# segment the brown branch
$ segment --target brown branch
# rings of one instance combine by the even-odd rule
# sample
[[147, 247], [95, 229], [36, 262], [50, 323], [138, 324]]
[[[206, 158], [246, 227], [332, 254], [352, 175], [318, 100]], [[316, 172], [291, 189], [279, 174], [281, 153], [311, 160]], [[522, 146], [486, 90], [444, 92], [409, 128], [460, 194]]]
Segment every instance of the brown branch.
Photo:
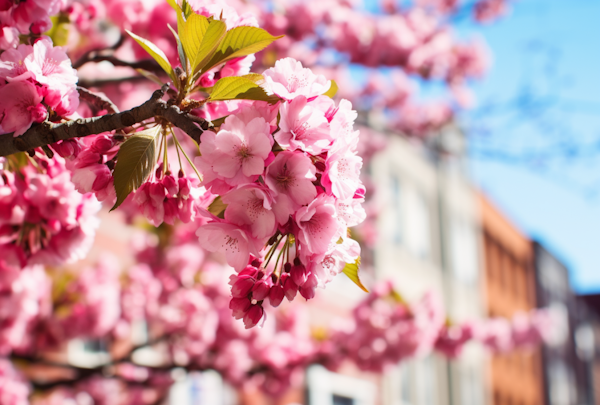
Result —
[[13, 137], [12, 133], [0, 135], [0, 156], [7, 156], [15, 153], [32, 150], [46, 145], [50, 145], [59, 141], [82, 137], [125, 128], [155, 117], [161, 117], [184, 131], [199, 144], [203, 130], [195, 124], [194, 120], [190, 119], [188, 114], [182, 112], [177, 106], [171, 105], [162, 99], [167, 89], [166, 84], [160, 90], [156, 90], [150, 99], [141, 105], [126, 111], [91, 118], [79, 119], [57, 124], [46, 122], [32, 127], [21, 136]]
[[107, 97], [103, 94], [94, 92], [81, 86], [77, 86], [78, 91], [81, 99], [87, 102], [91, 105], [99, 110], [105, 110], [109, 113], [118, 113], [119, 111], [118, 107]]
[[94, 62], [98, 62], [107, 61], [115, 66], [124, 67], [129, 67], [135, 69], [142, 69], [153, 72], [157, 72], [159, 73], [164, 72], [158, 63], [152, 59], [147, 59], [139, 61], [133, 62], [124, 61], [115, 57], [111, 55], [97, 55], [88, 57], [85, 61], [78, 61], [77, 69], [87, 63]]

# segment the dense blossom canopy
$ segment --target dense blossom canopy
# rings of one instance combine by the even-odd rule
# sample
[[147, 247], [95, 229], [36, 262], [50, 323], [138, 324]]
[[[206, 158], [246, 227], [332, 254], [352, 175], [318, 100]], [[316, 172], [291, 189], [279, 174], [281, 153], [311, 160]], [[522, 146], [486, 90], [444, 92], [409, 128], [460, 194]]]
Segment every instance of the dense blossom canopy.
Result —
[[[375, 132], [355, 126], [361, 109], [391, 128], [420, 137], [452, 120], [454, 104], [469, 104], [466, 82], [483, 74], [486, 64], [485, 47], [478, 41], [459, 43], [446, 21], [462, 8], [458, 1], [423, 0], [400, 9], [392, 0], [381, 3], [388, 14], [366, 15], [346, 1], [277, 2], [268, 7], [234, 1], [114, 0], [1, 0], [0, 7], [0, 164], [0, 355], [0, 404], [48, 403], [142, 404], [161, 403], [173, 382], [171, 369], [217, 370], [227, 382], [238, 387], [257, 382], [270, 394], [282, 394], [309, 364], [320, 363], [334, 369], [349, 360], [361, 369], [378, 372], [404, 359], [437, 351], [453, 358], [471, 340], [497, 352], [535, 344], [547, 338], [555, 320], [549, 312], [538, 311], [508, 320], [500, 319], [448, 324], [439, 298], [431, 292], [415, 303], [405, 303], [389, 283], [380, 285], [354, 308], [351, 319], [341, 320], [325, 331], [311, 331], [298, 298], [310, 299], [342, 272], [364, 289], [358, 275], [362, 249], [373, 245], [375, 204], [367, 199], [371, 184], [362, 163], [385, 144]], [[102, 206], [120, 211], [129, 223], [148, 223], [155, 227], [134, 237], [135, 263], [125, 269], [109, 256], [76, 271], [72, 264], [87, 257], [99, 225], [98, 212]], [[94, 369], [47, 360], [74, 339], [100, 339], [111, 357]], [[413, 78], [444, 81], [453, 98], [425, 105], [415, 100]], [[504, 1], [479, 0], [471, 12], [478, 21], [487, 22], [506, 11]], [[365, 66], [369, 78], [359, 85], [348, 80], [348, 72], [336, 66], [342, 60]], [[135, 360], [137, 351], [152, 347], [161, 359], [151, 366]], [[141, 327], [149, 335], [137, 343], [133, 337]], [[39, 378], [39, 368], [52, 370], [53, 378]], [[374, 68], [391, 67], [385, 76]]]

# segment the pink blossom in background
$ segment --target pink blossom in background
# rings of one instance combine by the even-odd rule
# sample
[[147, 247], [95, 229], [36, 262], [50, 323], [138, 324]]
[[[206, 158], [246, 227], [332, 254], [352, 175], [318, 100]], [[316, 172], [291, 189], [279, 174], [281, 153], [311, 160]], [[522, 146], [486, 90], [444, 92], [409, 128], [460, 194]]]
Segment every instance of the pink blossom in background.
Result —
[[23, 376], [15, 369], [10, 361], [5, 359], [0, 359], [0, 403], [8, 405], [28, 405], [29, 403], [28, 399], [31, 389]]
[[329, 89], [331, 82], [326, 80], [324, 76], [313, 74], [310, 69], [302, 67], [302, 63], [291, 58], [285, 58], [276, 62], [275, 67], [266, 70], [263, 74], [265, 78], [264, 88], [269, 91], [287, 100], [292, 100], [298, 96], [303, 96], [307, 98], [312, 98], [320, 95], [324, 93]]

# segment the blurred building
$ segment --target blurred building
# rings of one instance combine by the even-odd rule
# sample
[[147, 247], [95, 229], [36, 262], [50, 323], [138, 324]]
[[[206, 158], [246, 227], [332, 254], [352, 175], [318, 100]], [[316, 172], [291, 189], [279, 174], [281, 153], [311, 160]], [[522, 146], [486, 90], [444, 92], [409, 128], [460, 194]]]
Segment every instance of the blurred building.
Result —
[[[442, 297], [449, 321], [456, 322], [484, 317], [482, 293], [478, 287], [480, 280], [479, 217], [474, 191], [458, 162], [440, 158], [439, 154], [431, 154], [432, 149], [411, 142], [399, 136], [391, 136], [387, 147], [372, 159], [371, 167], [376, 197], [379, 204], [379, 237], [374, 254], [375, 278], [380, 279], [391, 279], [404, 298], [409, 301], [418, 300], [426, 291], [432, 291]], [[486, 403], [485, 380], [485, 357], [481, 347], [468, 346], [458, 360], [450, 361], [437, 355], [405, 362], [384, 377], [381, 404], [400, 405], [477, 405]]]
[[545, 404], [550, 405], [581, 405], [594, 404], [594, 397], [591, 364], [594, 338], [590, 329], [593, 315], [584, 301], [577, 298], [571, 289], [569, 281], [568, 270], [563, 263], [539, 243], [535, 242], [533, 246], [535, 255], [536, 285], [537, 303], [539, 307], [549, 307], [563, 316], [552, 345], [545, 345], [542, 350], [544, 384], [546, 393]]
[[[534, 260], [534, 250], [531, 241], [518, 230], [480, 193], [479, 197], [483, 235], [483, 248], [485, 256], [485, 280], [483, 284], [486, 296], [487, 312], [488, 317], [504, 317], [509, 318], [519, 312], [526, 312], [536, 308], [537, 303], [535, 291], [536, 287]], [[519, 351], [491, 356], [490, 362], [490, 403], [494, 405], [508, 405], [512, 404], [535, 405], [544, 403], [544, 397], [541, 349], [535, 350]]]
[[582, 323], [578, 328], [575, 336], [578, 355], [587, 362], [588, 368], [588, 374], [591, 381], [591, 388], [593, 393], [595, 405], [600, 405], [600, 294], [578, 295], [579, 301], [585, 303], [586, 307], [590, 314], [586, 322]]

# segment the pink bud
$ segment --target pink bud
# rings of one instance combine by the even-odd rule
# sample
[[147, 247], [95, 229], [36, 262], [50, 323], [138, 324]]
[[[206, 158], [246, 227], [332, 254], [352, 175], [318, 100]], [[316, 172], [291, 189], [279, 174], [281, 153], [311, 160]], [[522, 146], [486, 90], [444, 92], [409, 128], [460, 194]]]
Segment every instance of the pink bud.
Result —
[[256, 277], [258, 270], [255, 268], [251, 266], [248, 266], [242, 270], [238, 273], [240, 277], [242, 275], [247, 275], [252, 277]]
[[149, 187], [149, 195], [153, 202], [157, 205], [163, 202], [166, 196], [166, 190], [162, 184], [163, 183], [151, 183]]
[[178, 216], [179, 210], [178, 204], [176, 199], [171, 198], [165, 200], [163, 205], [164, 211], [164, 222], [168, 224], [173, 225]]
[[285, 273], [281, 275], [281, 285], [282, 283], [284, 289], [284, 293], [288, 301], [292, 301], [296, 295], [297, 291], [298, 291], [298, 287], [287, 273]]
[[167, 175], [162, 179], [162, 183], [164, 187], [165, 187], [167, 191], [167, 195], [170, 197], [176, 197], [178, 193], [178, 185], [175, 179], [172, 175]]
[[361, 199], [365, 197], [366, 190], [364, 189], [366, 188], [360, 188], [356, 190], [354, 195], [353, 198], [356, 199]]
[[318, 283], [318, 281], [316, 277], [312, 274], [308, 277], [308, 278], [304, 285], [299, 288], [300, 293], [306, 300], [314, 298], [314, 297], [316, 293], [316, 287]]
[[281, 303], [284, 297], [284, 288], [280, 285], [275, 285], [271, 287], [269, 294], [269, 298], [270, 304], [274, 307], [278, 307]]
[[296, 265], [292, 266], [291, 269], [290, 274], [294, 282], [297, 286], [302, 286], [307, 280], [309, 273], [306, 268], [303, 264], [298, 265], [300, 266]]
[[255, 283], [253, 288], [252, 291], [252, 298], [258, 301], [264, 300], [269, 294], [270, 289], [266, 282], [264, 280], [260, 280]]
[[41, 123], [42, 122], [46, 119], [47, 115], [47, 109], [41, 103], [34, 106], [31, 106], [27, 108], [30, 111], [32, 120], [37, 123]]
[[101, 154], [105, 154], [107, 152], [114, 146], [114, 142], [113, 138], [106, 135], [101, 135], [96, 138], [91, 146], [91, 150], [92, 150]]
[[77, 165], [78, 168], [82, 168], [87, 167], [91, 165], [100, 163], [101, 159], [101, 155], [88, 149], [89, 150], [85, 150], [78, 156]]
[[262, 306], [258, 305], [252, 305], [246, 313], [243, 319], [244, 324], [246, 329], [254, 327], [260, 321], [263, 316], [264, 312]]
[[255, 279], [249, 276], [245, 275], [241, 275], [233, 285], [231, 290], [233, 298], [239, 298], [246, 297], [250, 292], [254, 286], [255, 282]]
[[189, 179], [185, 178], [179, 178], [178, 180], [179, 196], [185, 198], [189, 197], [191, 187]]
[[110, 171], [106, 165], [94, 165], [94, 173], [97, 175], [92, 185], [92, 190], [96, 191], [98, 190], [102, 190], [107, 187], [108, 184], [112, 178]]
[[229, 304], [229, 308], [232, 310], [232, 314], [235, 319], [240, 319], [245, 316], [246, 313], [252, 304], [248, 298], [232, 298]]

